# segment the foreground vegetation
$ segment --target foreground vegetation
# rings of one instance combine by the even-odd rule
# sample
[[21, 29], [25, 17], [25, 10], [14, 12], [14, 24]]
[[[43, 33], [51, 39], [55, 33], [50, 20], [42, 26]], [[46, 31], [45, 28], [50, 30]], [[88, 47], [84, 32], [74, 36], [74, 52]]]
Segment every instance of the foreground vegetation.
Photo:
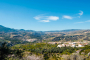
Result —
[[[89, 60], [90, 58], [90, 54], [88, 54], [90, 51], [90, 46], [87, 46], [80, 48], [66, 47], [58, 48], [56, 43], [55, 45], [44, 43], [35, 43], [21, 44], [15, 45], [11, 47], [8, 47], [6, 43], [2, 43], [2, 45], [0, 47], [0, 60], [14, 60], [14, 59], [18, 60], [22, 59], [20, 60], [31, 60], [29, 59], [33, 60], [37, 59], [42, 60]], [[80, 50], [79, 54], [75, 52], [77, 51]]]

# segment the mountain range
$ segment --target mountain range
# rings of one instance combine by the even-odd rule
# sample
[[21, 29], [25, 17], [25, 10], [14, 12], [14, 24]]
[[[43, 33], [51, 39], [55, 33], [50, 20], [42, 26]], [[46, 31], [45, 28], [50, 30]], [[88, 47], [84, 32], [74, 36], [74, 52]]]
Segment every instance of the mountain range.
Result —
[[15, 29], [14, 29], [2, 26], [1, 24], [0, 27], [0, 32], [6, 32], [4, 33], [11, 32], [53, 32], [51, 33], [56, 32], [65, 32], [78, 31], [82, 29], [73, 29], [61, 30], [49, 31], [39, 31], [29, 30], [19, 29], [21, 30]]
[[16, 44], [25, 43], [26, 41], [30, 42], [31, 41], [35, 42], [33, 41], [37, 42], [41, 42], [45, 41], [43, 42], [47, 41], [49, 42], [52, 41], [72, 41], [85, 40], [89, 40], [90, 42], [90, 30], [86, 30], [76, 29], [60, 30], [52, 31], [41, 31], [27, 30], [22, 29], [18, 30], [19, 29], [14, 29], [2, 26], [1, 24], [0, 27], [0, 42], [9, 42], [14, 45]]

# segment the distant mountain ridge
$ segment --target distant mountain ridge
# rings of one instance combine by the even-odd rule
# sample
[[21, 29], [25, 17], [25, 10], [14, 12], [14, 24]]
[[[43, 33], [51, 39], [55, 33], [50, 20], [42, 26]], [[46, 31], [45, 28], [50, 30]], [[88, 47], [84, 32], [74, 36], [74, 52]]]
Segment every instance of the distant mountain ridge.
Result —
[[82, 30], [80, 29], [69, 29], [67, 30], [62, 30], [59, 32], [66, 32], [75, 31]]
[[36, 43], [37, 42], [41, 42], [42, 40], [55, 41], [63, 41], [61, 40], [70, 41], [71, 40], [72, 41], [81, 39], [86, 40], [90, 40], [90, 30], [73, 29], [63, 30], [59, 31], [61, 30], [55, 31], [41, 31], [27, 30], [22, 29], [18, 30], [19, 29], [14, 29], [2, 26], [1, 24], [0, 26], [0, 36], [1, 38], [0, 39], [3, 39], [0, 41], [9, 40], [9, 41], [18, 40], [16, 41], [21, 40], [26, 41], [28, 39], [37, 39]]
[[0, 26], [0, 32], [6, 32], [4, 33], [11, 32], [64, 32], [77, 31], [82, 29], [72, 29], [62, 30], [50, 31], [40, 31], [28, 30], [20, 29], [20, 30], [8, 28], [9, 27], [5, 27], [1, 25]]
[[80, 29], [68, 29], [66, 30], [62, 30], [50, 31], [44, 31], [47, 32], [66, 32], [77, 31], [82, 30]]
[[4, 33], [11, 32], [36, 32], [33, 30], [27, 30], [21, 29], [19, 30], [6, 27], [5, 27], [1, 25], [0, 26], [0, 32], [6, 32]]
[[1, 25], [0, 26], [0, 32], [6, 32], [4, 33], [11, 32], [17, 32], [17, 30], [6, 27], [5, 27]]

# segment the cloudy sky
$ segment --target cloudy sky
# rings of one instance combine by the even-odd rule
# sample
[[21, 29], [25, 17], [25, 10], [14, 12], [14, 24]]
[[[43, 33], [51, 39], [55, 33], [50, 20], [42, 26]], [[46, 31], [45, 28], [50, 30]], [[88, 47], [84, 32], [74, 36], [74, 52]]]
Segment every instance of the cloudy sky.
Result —
[[90, 29], [90, 1], [88, 0], [0, 0], [0, 25], [1, 25], [12, 28], [19, 29], [31, 30], [40, 31], [44, 31], [57, 30], [72, 29]]

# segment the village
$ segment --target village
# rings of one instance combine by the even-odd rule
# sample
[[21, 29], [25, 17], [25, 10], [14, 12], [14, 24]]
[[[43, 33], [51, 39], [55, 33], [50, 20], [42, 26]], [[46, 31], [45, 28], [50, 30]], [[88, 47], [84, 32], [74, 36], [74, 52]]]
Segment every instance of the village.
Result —
[[58, 44], [57, 48], [58, 47], [84, 47], [86, 45], [90, 44], [90, 41], [84, 41], [80, 42], [82, 41], [78, 42], [74, 42], [68, 41], [70, 42], [62, 42], [64, 43], [60, 42], [47, 42], [50, 44]]

